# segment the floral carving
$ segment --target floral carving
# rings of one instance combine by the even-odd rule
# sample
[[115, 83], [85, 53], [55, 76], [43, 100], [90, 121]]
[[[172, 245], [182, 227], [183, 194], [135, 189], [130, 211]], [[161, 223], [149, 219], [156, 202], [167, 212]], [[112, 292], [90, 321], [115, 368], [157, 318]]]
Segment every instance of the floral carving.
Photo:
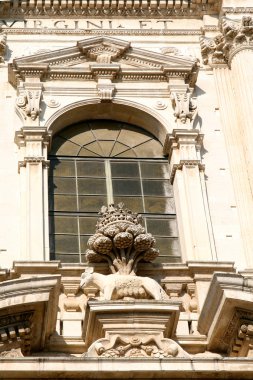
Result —
[[93, 343], [86, 354], [84, 356], [92, 357], [93, 356], [108, 358], [131, 357], [139, 357], [164, 358], [173, 358], [179, 356], [187, 357], [188, 356], [174, 340], [161, 338], [157, 336], [153, 335], [149, 335], [145, 337], [138, 336], [138, 335], [129, 336], [114, 335], [109, 339], [100, 339]]
[[250, 16], [243, 16], [240, 22], [234, 21], [224, 18], [221, 25], [221, 32], [213, 39], [202, 36], [200, 39], [201, 52], [203, 59], [203, 64], [221, 64], [228, 63], [231, 55], [238, 47], [253, 46], [253, 18]]
[[6, 33], [2, 33], [1, 35], [0, 33], [0, 62], [4, 62], [4, 56], [6, 51], [7, 45], [6, 43], [7, 39], [7, 35]]
[[149, 262], [154, 260], [160, 253], [155, 247], [155, 240], [153, 236], [145, 231], [141, 224], [141, 217], [124, 208], [124, 206], [121, 202], [118, 206], [110, 205], [107, 207], [103, 206], [100, 213], [101, 217], [98, 222], [96, 232], [88, 241], [88, 249], [86, 255], [88, 262], [96, 262], [107, 261], [112, 273], [125, 274], [135, 274], [138, 262], [141, 260]]

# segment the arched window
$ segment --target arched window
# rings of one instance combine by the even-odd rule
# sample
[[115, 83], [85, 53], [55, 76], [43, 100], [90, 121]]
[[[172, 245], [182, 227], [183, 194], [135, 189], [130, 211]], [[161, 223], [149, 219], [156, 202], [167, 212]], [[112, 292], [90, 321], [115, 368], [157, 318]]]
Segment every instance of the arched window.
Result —
[[123, 203], [134, 212], [142, 214], [147, 231], [153, 234], [156, 238], [160, 254], [156, 261], [167, 262], [176, 262], [181, 260], [179, 246], [172, 187], [169, 181], [168, 162], [164, 156], [161, 143], [145, 130], [129, 124], [108, 120], [91, 120], [71, 126], [63, 130], [54, 138], [50, 156], [49, 193], [50, 225], [50, 245], [51, 259], [57, 259], [63, 262], [85, 262], [86, 243], [90, 235], [94, 234], [98, 216], [97, 214], [102, 205]]

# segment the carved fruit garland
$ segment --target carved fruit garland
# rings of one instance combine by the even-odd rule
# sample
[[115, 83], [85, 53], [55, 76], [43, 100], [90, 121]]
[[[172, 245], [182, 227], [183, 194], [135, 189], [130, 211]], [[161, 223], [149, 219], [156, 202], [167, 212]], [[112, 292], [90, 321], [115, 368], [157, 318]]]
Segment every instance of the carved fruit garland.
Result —
[[159, 251], [154, 247], [155, 243], [154, 237], [149, 233], [147, 233], [141, 224], [141, 217], [129, 210], [125, 208], [123, 202], [115, 206], [112, 203], [109, 207], [103, 206], [100, 212], [101, 217], [98, 221], [96, 228], [96, 233], [90, 237], [87, 244], [88, 248], [86, 255], [87, 260], [91, 263], [107, 261], [112, 273], [125, 274], [135, 274], [138, 262], [142, 260], [149, 262], [153, 260], [159, 255]]

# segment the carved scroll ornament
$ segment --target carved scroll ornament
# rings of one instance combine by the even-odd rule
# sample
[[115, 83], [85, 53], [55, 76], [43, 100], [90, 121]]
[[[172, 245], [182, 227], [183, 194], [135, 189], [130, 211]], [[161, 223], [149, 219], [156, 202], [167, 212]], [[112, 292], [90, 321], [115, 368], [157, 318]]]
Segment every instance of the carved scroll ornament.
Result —
[[174, 114], [176, 118], [180, 120], [180, 122], [184, 124], [186, 123], [187, 119], [192, 120], [196, 111], [197, 107], [192, 101], [190, 92], [180, 93], [173, 92], [171, 96], [173, 105], [175, 110]]
[[30, 117], [32, 121], [35, 121], [39, 115], [40, 111], [40, 107], [41, 89], [28, 89], [21, 92], [21, 93], [18, 97], [16, 103], [17, 107], [19, 108], [24, 116], [24, 118]]
[[124, 336], [116, 335], [111, 337], [109, 341], [106, 339], [101, 339], [95, 342], [84, 356], [92, 357], [94, 356], [107, 358], [132, 357], [143, 357], [160, 358], [158, 359], [167, 358], [173, 358], [178, 356], [183, 357], [190, 357], [176, 342], [170, 339], [166, 339], [158, 337], [159, 336], [149, 335], [145, 337], [140, 337], [136, 335], [130, 337]]

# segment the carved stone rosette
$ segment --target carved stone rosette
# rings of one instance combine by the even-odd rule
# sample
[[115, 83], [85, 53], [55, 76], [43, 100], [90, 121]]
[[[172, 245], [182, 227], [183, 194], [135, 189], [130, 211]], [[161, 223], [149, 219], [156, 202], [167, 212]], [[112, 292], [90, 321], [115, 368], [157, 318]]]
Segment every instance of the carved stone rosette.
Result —
[[113, 273], [123, 274], [127, 275], [131, 274], [135, 274], [138, 262], [141, 260], [148, 262], [152, 261], [159, 255], [159, 251], [154, 247], [155, 243], [155, 239], [150, 233], [146, 233], [141, 224], [141, 217], [124, 208], [124, 206], [121, 202], [118, 206], [110, 205], [107, 207], [103, 206], [100, 213], [101, 217], [98, 222], [96, 232], [88, 241], [88, 249], [86, 252], [86, 257], [89, 263], [107, 261], [112, 272]]

